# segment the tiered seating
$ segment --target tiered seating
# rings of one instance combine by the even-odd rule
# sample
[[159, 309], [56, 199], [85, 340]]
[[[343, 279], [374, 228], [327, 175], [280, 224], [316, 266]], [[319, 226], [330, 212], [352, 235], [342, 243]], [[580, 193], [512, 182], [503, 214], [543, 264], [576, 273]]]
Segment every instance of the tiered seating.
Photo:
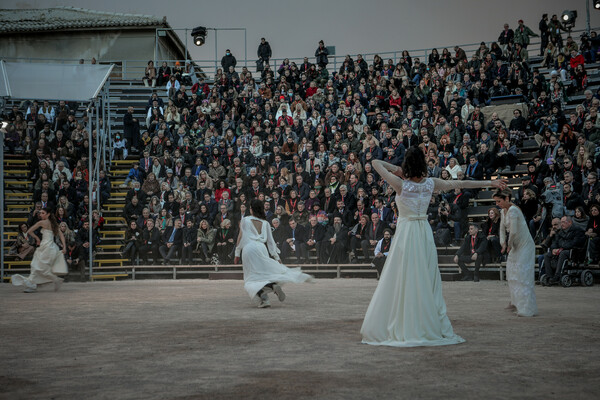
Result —
[[[238, 278], [241, 272], [241, 266], [227, 265], [218, 265], [128, 266], [129, 262], [121, 256], [126, 226], [122, 214], [125, 203], [126, 189], [120, 188], [132, 164], [138, 158], [131, 156], [126, 160], [112, 161], [110, 173], [112, 188], [111, 198], [103, 205], [102, 213], [106, 223], [99, 232], [101, 240], [95, 255], [92, 279], [113, 279], [149, 277], [192, 277], [222, 279], [227, 277]], [[26, 221], [32, 206], [32, 197], [33, 183], [27, 179], [29, 161], [23, 157], [6, 155], [4, 164], [5, 206], [6, 213], [4, 242], [5, 250], [15, 236], [18, 223]], [[164, 91], [164, 88], [151, 89], [143, 86], [141, 81], [113, 81], [110, 86], [111, 118], [113, 132], [122, 130], [122, 119], [129, 105], [135, 107], [134, 116], [144, 125], [146, 116], [145, 108], [153, 90]], [[369, 264], [347, 264], [341, 265], [312, 264], [303, 266], [304, 270], [318, 277], [376, 277], [376, 272]], [[509, 180], [509, 185], [515, 190], [521, 183], [518, 177], [526, 172], [525, 164], [532, 159], [537, 150], [537, 145], [533, 139], [525, 141], [518, 158], [520, 162], [515, 171], [504, 171], [500, 174]], [[490, 191], [482, 190], [476, 199], [472, 199], [469, 214], [470, 220], [481, 221], [486, 215], [487, 209], [494, 204]], [[458, 270], [452, 259], [457, 247], [438, 248], [440, 268], [445, 278], [452, 280]], [[595, 92], [600, 88], [600, 63], [585, 66], [589, 75], [589, 89]], [[6, 264], [8, 274], [27, 271], [29, 262], [14, 261], [8, 257]], [[486, 266], [482, 271], [503, 276], [503, 266], [497, 263]], [[567, 109], [572, 109], [583, 100], [583, 93], [569, 97]], [[540, 67], [541, 58], [531, 58], [530, 67]], [[541, 72], [549, 79], [551, 70], [542, 68]], [[313, 251], [310, 256], [315, 263], [316, 257]]]

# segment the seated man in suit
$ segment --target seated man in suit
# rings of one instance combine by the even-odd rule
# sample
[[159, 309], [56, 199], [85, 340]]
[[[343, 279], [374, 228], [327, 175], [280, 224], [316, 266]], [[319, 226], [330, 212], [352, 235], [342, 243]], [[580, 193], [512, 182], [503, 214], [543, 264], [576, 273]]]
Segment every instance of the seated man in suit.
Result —
[[[468, 233], [462, 245], [459, 249], [454, 258], [454, 262], [457, 263], [463, 276], [462, 281], [472, 280], [479, 283], [479, 269], [487, 260], [488, 255], [487, 248], [487, 239], [479, 230], [478, 226], [474, 223], [469, 223]], [[474, 261], [475, 267], [472, 275], [466, 265]]]
[[162, 236], [162, 240], [163, 244], [160, 246], [159, 250], [163, 258], [163, 265], [168, 265], [170, 261], [181, 248], [183, 243], [183, 234], [182, 223], [180, 219], [176, 219], [173, 226], [166, 228]]
[[315, 249], [317, 253], [317, 263], [323, 263], [322, 250], [322, 243], [325, 237], [325, 233], [326, 229], [323, 225], [319, 224], [316, 216], [311, 216], [309, 219], [309, 225], [307, 229], [307, 240], [306, 242], [307, 250]]
[[305, 228], [299, 225], [293, 218], [289, 220], [289, 229], [287, 233], [287, 238], [282, 243], [281, 255], [282, 260], [288, 260], [293, 251], [298, 259], [298, 263], [302, 263], [307, 261], [307, 233]]
[[389, 207], [385, 207], [383, 199], [377, 198], [374, 203], [374, 207], [372, 209], [372, 213], [377, 213], [379, 217], [379, 220], [384, 222], [384, 223], [388, 224], [392, 222], [394, 217], [393, 211]]

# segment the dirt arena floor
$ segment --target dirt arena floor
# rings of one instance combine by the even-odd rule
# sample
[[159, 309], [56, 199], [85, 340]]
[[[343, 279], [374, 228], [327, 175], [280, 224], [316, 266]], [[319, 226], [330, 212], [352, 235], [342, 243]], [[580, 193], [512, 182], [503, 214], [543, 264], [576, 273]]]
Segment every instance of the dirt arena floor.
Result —
[[600, 287], [536, 288], [540, 317], [519, 318], [503, 308], [508, 304], [508, 288], [505, 282], [444, 282], [444, 294], [455, 331], [466, 339], [465, 344], [430, 348], [395, 348], [361, 345], [360, 325], [377, 281], [361, 279], [338, 279], [285, 287], [288, 298], [280, 304], [275, 297], [271, 309], [259, 309], [250, 301], [239, 281], [178, 280], [66, 283], [58, 293], [47, 287], [34, 294], [26, 294], [7, 284], [0, 285], [0, 399], [284, 399], [594, 399], [600, 396]]

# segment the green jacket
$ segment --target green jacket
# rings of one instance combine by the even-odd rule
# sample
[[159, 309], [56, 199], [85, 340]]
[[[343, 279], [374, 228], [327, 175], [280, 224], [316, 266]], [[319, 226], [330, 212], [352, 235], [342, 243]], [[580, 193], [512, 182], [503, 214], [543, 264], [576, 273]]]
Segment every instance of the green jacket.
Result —
[[521, 31], [520, 27], [517, 27], [514, 31], [514, 43], [519, 43], [523, 45], [528, 45], [530, 42], [530, 36], [535, 37], [539, 36], [539, 35], [535, 33], [528, 27], [524, 25], [523, 26], [523, 30]]
[[213, 247], [215, 240], [216, 233], [216, 229], [212, 228], [209, 228], [206, 233], [202, 229], [198, 229], [197, 244], [197, 249], [201, 248], [201, 243], [206, 243], [208, 246], [208, 250], [211, 251]]

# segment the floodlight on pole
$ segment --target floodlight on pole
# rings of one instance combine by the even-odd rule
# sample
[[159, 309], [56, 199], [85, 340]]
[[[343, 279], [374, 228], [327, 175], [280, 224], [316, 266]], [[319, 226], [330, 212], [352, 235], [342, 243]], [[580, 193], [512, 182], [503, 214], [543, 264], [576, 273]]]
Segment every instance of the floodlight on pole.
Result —
[[564, 10], [562, 14], [561, 19], [565, 28], [569, 30], [573, 28], [575, 26], [575, 22], [577, 17], [577, 11], [575, 10]]
[[192, 30], [191, 35], [193, 38], [194, 44], [197, 46], [202, 46], [205, 42], [206, 35], [207, 31], [207, 27], [203, 27], [199, 26], [201, 27], [197, 27]]

